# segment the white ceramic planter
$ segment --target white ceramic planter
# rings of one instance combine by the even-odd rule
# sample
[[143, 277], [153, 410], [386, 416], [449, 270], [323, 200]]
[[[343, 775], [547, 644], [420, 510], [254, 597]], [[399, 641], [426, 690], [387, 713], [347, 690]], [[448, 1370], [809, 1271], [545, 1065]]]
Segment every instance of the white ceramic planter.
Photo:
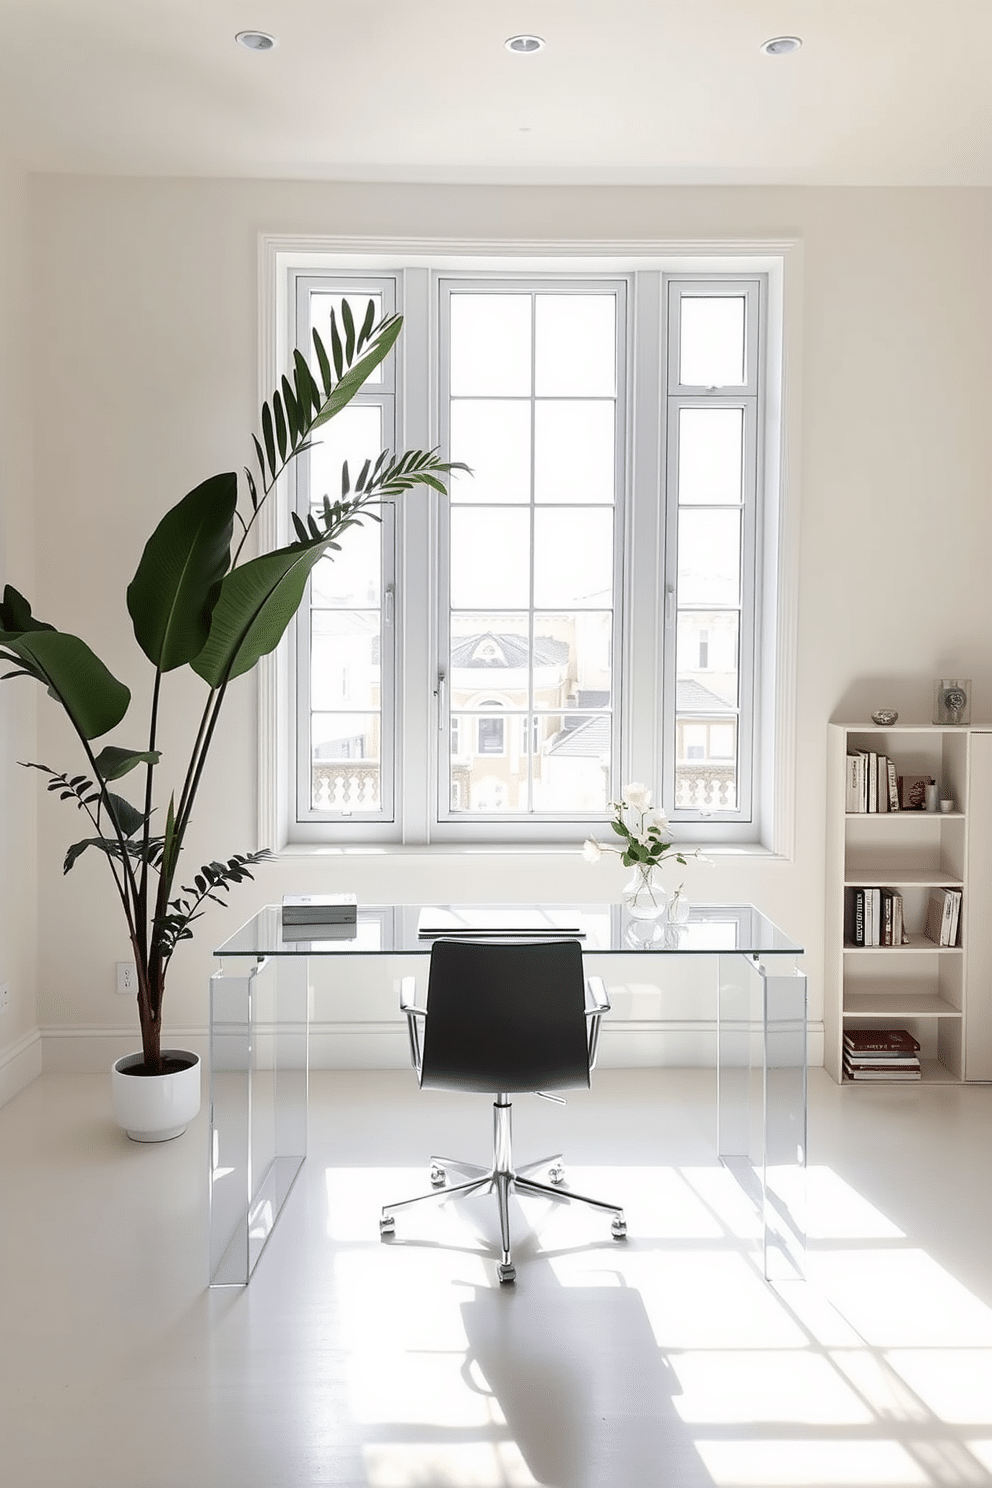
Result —
[[143, 1064], [143, 1056], [139, 1051], [116, 1060], [112, 1072], [112, 1108], [115, 1121], [132, 1140], [150, 1142], [169, 1140], [180, 1135], [200, 1109], [200, 1059], [196, 1054], [177, 1049], [162, 1049], [163, 1057], [188, 1061], [187, 1068], [153, 1077], [128, 1072]]

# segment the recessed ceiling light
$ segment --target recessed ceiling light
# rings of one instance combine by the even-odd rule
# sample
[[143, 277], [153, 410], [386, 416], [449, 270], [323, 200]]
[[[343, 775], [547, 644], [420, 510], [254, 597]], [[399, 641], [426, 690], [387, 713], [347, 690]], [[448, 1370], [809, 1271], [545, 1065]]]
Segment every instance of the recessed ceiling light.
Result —
[[245, 30], [237, 33], [235, 39], [237, 43], [250, 50], [262, 52], [270, 50], [276, 46], [276, 38], [270, 34], [255, 30]]
[[516, 54], [532, 54], [544, 49], [546, 44], [543, 38], [532, 35], [522, 34], [508, 38], [505, 42], [506, 49]]
[[761, 51], [770, 56], [779, 56], [789, 54], [801, 48], [803, 39], [795, 36], [779, 36], [767, 40], [761, 44]]

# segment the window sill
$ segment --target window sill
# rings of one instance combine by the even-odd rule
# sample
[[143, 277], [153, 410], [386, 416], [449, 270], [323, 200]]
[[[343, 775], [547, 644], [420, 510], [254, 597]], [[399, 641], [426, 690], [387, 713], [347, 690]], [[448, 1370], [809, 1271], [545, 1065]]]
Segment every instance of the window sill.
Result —
[[[564, 844], [543, 843], [525, 844], [490, 843], [378, 844], [289, 844], [273, 853], [273, 860], [281, 862], [343, 858], [422, 857], [427, 859], [478, 857], [547, 857], [570, 858], [581, 856], [581, 841]], [[771, 862], [787, 860], [784, 855], [757, 843], [700, 844], [701, 855], [705, 858], [725, 860], [752, 859]]]

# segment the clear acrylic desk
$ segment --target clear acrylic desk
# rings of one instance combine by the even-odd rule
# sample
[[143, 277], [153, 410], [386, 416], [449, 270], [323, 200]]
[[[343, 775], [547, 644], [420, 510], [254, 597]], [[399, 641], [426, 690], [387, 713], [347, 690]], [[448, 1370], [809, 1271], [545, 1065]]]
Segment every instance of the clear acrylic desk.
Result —
[[[333, 940], [283, 940], [280, 906], [266, 906], [213, 952], [221, 966], [210, 980], [210, 1285], [246, 1285], [306, 1156], [309, 1022], [309, 959], [315, 957], [430, 955], [432, 939], [418, 937], [419, 906], [371, 906], [359, 910], [357, 925]], [[804, 1275], [807, 1058], [806, 977], [794, 963], [804, 950], [752, 905], [693, 905], [687, 923], [675, 927], [631, 920], [621, 905], [533, 907], [549, 911], [574, 910], [581, 924], [583, 951], [589, 955], [709, 956], [715, 961], [717, 981], [717, 1081], [716, 1152], [753, 1201], [764, 1276], [772, 1281]], [[465, 918], [490, 915], [494, 906], [445, 906]]]

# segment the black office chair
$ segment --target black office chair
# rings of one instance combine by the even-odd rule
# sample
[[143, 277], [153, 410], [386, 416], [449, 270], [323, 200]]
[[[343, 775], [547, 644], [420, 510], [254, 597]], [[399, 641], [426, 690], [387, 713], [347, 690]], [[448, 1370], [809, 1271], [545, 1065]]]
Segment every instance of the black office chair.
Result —
[[[412, 1060], [422, 1088], [494, 1093], [493, 1160], [490, 1168], [447, 1158], [431, 1157], [431, 1192], [383, 1206], [379, 1231], [388, 1236], [394, 1232], [394, 1210], [429, 1199], [468, 1194], [482, 1188], [497, 1191], [503, 1256], [498, 1272], [501, 1283], [515, 1280], [510, 1250], [508, 1195], [514, 1191], [579, 1202], [613, 1213], [612, 1237], [625, 1238], [626, 1225], [623, 1208], [558, 1187], [565, 1177], [561, 1153], [514, 1170], [511, 1149], [511, 1092], [529, 1091], [559, 1101], [550, 1091], [588, 1086], [596, 1055], [601, 1016], [610, 1006], [602, 980], [584, 977], [581, 946], [577, 940], [535, 941], [439, 940], [432, 946], [426, 1008], [415, 1004], [415, 978], [403, 979], [400, 1006], [407, 1016]], [[467, 1181], [449, 1185], [446, 1169], [469, 1175]], [[550, 1183], [539, 1182], [529, 1175], [547, 1166]]]

